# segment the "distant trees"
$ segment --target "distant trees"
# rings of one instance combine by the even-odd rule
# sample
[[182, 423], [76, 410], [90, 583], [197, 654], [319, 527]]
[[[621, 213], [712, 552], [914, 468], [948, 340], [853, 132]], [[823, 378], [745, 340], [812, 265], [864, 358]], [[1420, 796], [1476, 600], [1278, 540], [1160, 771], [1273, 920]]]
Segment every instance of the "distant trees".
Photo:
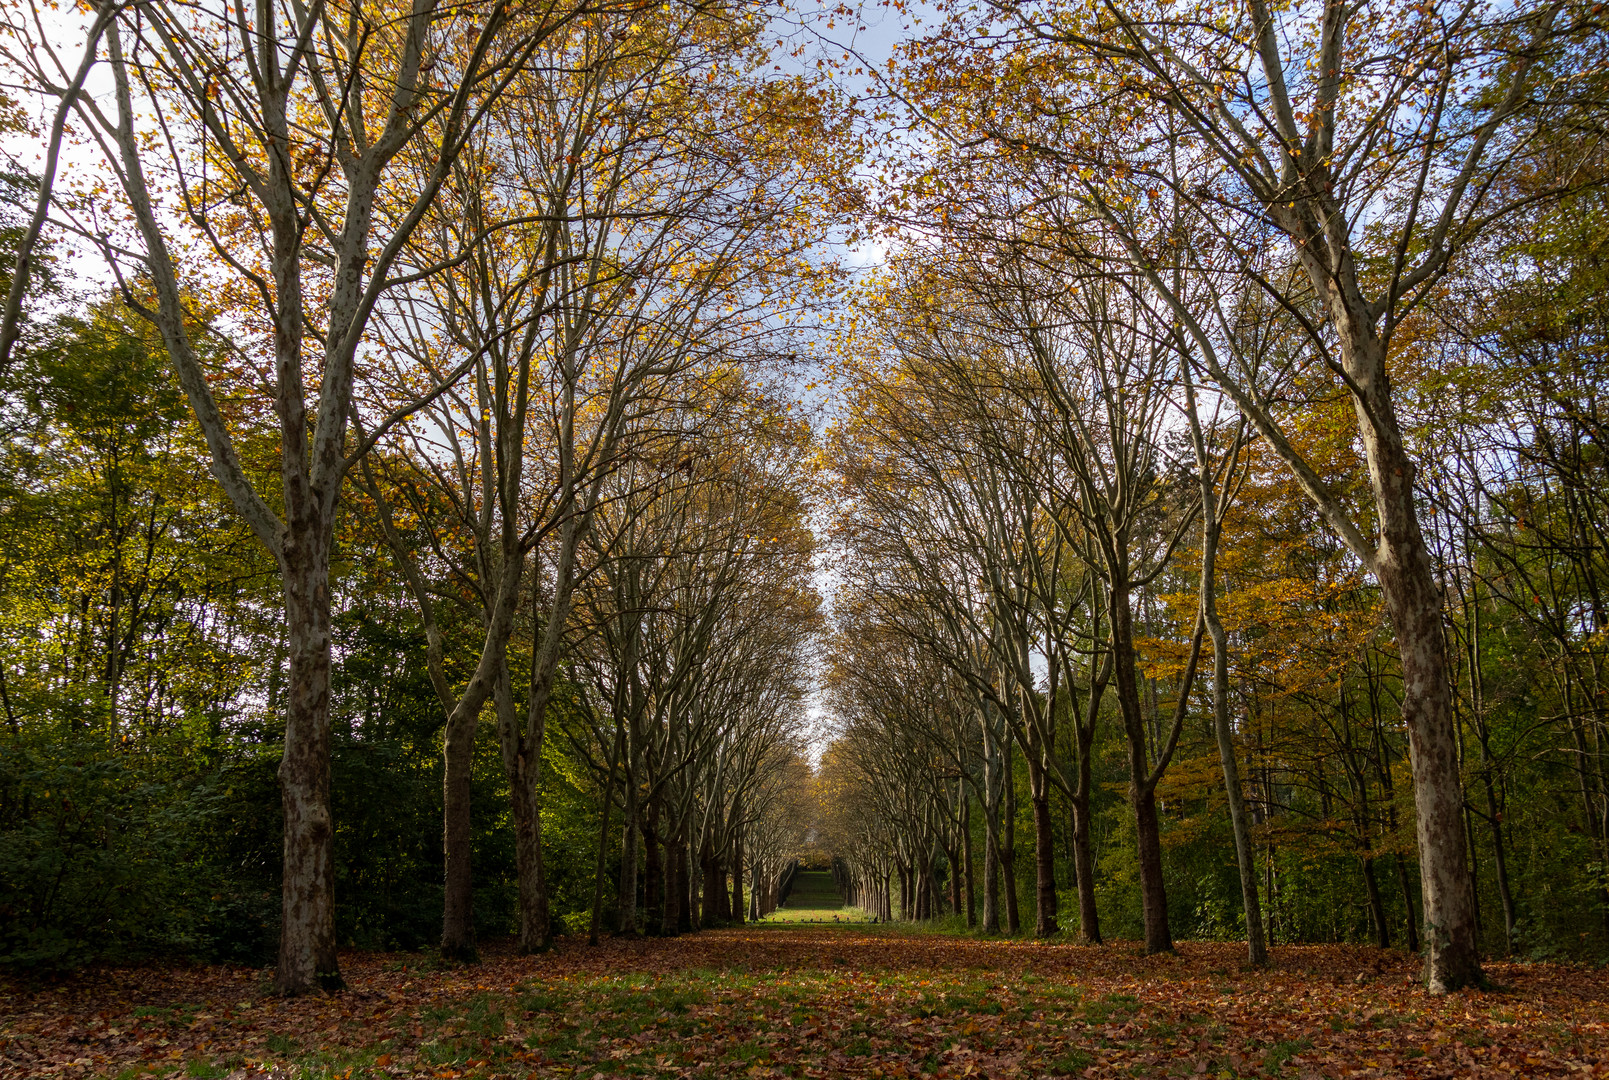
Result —
[[[271, 567], [253, 553], [236, 517], [212, 494], [199, 453], [204, 445], [179, 392], [168, 383], [159, 339], [147, 328], [130, 322], [114, 303], [101, 303], [57, 325], [42, 347], [18, 356], [12, 376], [15, 421], [6, 438], [3, 504], [6, 662], [0, 680], [6, 722], [14, 732], [44, 709], [57, 713], [78, 729], [101, 729], [115, 746], [188, 715], [218, 725], [218, 711], [250, 680], [251, 648], [270, 639], [260, 606], [271, 583]], [[224, 626], [237, 643], [231, 647], [216, 636]]]
[[[542, 755], [543, 717], [553, 686], [589, 526], [603, 499], [631, 500], [638, 485], [650, 496], [676, 477], [634, 463], [694, 454], [705, 434], [670, 415], [708, 374], [709, 357], [752, 327], [752, 275], [774, 273], [798, 243], [778, 222], [796, 209], [780, 191], [766, 212], [747, 211], [791, 170], [752, 152], [767, 119], [763, 113], [719, 155], [687, 143], [697, 112], [737, 88], [712, 81], [747, 43], [747, 31], [726, 13], [687, 12], [685, 24], [618, 36], [602, 22], [584, 20], [543, 43], [541, 67], [521, 76], [515, 105], [494, 115], [406, 258], [420, 267], [421, 286], [393, 299], [381, 332], [397, 371], [373, 407], [379, 415], [408, 396], [410, 381], [451, 382], [455, 370], [469, 364], [468, 377], [397, 426], [391, 437], [421, 485], [421, 500], [450, 510], [436, 519], [423, 504], [411, 515], [429, 533], [418, 537], [389, 526], [395, 557], [404, 560], [428, 628], [434, 606], [419, 559], [446, 560], [471, 588], [486, 633], [479, 666], [458, 697], [441, 688], [447, 712], [447, 903], [443, 947], [448, 954], [471, 954], [468, 783], [476, 716], [485, 701], [495, 700], [521, 858], [523, 948], [545, 949], [549, 932], [541, 870], [536, 774]], [[521, 593], [531, 594], [533, 624], [544, 628], [531, 653], [525, 719], [514, 717], [507, 652]], [[667, 95], [693, 77], [704, 90], [693, 101]], [[437, 275], [428, 269], [452, 250], [467, 256]], [[370, 491], [389, 522], [394, 517], [380, 485]]]
[[0, 964], [51, 968], [107, 952], [138, 953], [172, 941], [235, 936], [232, 894], [199, 904], [205, 874], [182, 869], [205, 863], [211, 799], [190, 797], [169, 747], [207, 746], [230, 725], [241, 698], [264, 689], [260, 660], [282, 640], [274, 618], [274, 569], [207, 476], [204, 443], [168, 373], [164, 349], [155, 333], [104, 300], [64, 318], [33, 318], [3, 385], [8, 420], [0, 447], [0, 815], [0, 848], [9, 869], [0, 888]]
[[[877, 620], [948, 666], [973, 689], [980, 726], [985, 791], [1009, 779], [1012, 746], [1025, 755], [1036, 840], [1036, 930], [1045, 937], [1057, 931], [1050, 786], [1072, 797], [1075, 816], [1087, 816], [1090, 727], [1109, 684], [1116, 692], [1126, 739], [1148, 948], [1171, 949], [1154, 793], [1178, 742], [1201, 641], [1200, 625], [1180, 660], [1168, 720], [1158, 714], [1157, 679], [1141, 680], [1132, 595], [1163, 574], [1197, 512], [1196, 491], [1180, 483], [1161, 437], [1169, 416], [1170, 353], [1149, 343], [1145, 314], [1099, 280], [1071, 283], [1031, 280], [1026, 266], [1000, 292], [938, 277], [925, 263], [909, 272], [895, 307], [879, 307], [873, 320], [883, 339], [854, 385], [856, 408], [841, 429], [839, 466], [854, 485], [844, 530], [858, 566], [888, 566], [888, 578], [861, 577], [859, 587], [872, 596], [899, 589]], [[1070, 715], [1078, 749], [1072, 770], [1055, 753], [1063, 715]], [[1088, 715], [1077, 702], [1080, 673], [1096, 700]], [[992, 837], [998, 830], [998, 799], [984, 798]], [[1072, 310], [1062, 307], [1057, 283], [1080, 292]], [[1006, 831], [999, 846], [1010, 874], [1013, 852]], [[1047, 665], [1043, 687], [1033, 664], [1036, 651]]]

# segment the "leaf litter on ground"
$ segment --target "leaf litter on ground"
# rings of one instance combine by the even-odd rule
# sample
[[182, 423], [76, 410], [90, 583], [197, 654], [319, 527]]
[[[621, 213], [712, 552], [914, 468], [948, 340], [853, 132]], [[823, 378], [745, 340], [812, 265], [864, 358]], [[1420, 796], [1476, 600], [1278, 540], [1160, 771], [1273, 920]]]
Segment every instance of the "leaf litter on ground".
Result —
[[346, 992], [288, 1000], [271, 996], [263, 970], [216, 966], [93, 969], [58, 978], [0, 982], [0, 1077], [358, 1080], [362, 1078], [566, 1078], [772, 1076], [819, 1077], [1404, 1077], [1609, 1076], [1609, 979], [1600, 971], [1557, 964], [1492, 962], [1487, 973], [1504, 989], [1428, 997], [1417, 984], [1417, 961], [1399, 952], [1352, 946], [1284, 946], [1268, 971], [1244, 971], [1240, 946], [1183, 942], [1175, 955], [1144, 957], [1132, 942], [1095, 946], [906, 933], [894, 928], [757, 928], [706, 931], [673, 939], [613, 940], [595, 948], [568, 939], [543, 956], [520, 957], [493, 949], [479, 965], [444, 968], [415, 953], [343, 955]]

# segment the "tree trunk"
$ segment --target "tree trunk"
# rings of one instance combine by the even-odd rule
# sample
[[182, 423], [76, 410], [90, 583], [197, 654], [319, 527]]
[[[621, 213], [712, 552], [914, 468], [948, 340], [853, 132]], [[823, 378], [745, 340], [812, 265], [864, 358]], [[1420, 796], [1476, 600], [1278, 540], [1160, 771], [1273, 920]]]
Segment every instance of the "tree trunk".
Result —
[[1147, 732], [1139, 698], [1132, 638], [1132, 621], [1125, 575], [1114, 574], [1114, 584], [1110, 592], [1110, 611], [1116, 684], [1127, 741], [1130, 777], [1129, 794], [1135, 821], [1145, 949], [1148, 954], [1173, 951], [1162, 863], [1158, 818], [1150, 776], [1151, 766], [1147, 750]]
[[[732, 892], [730, 905], [732, 921], [740, 925], [744, 922], [743, 880], [744, 858], [742, 842], [742, 829], [741, 824], [734, 828], [732, 844]], [[734, 804], [733, 818], [740, 820], [738, 806]]]
[[620, 875], [617, 893], [617, 919], [616, 934], [633, 938], [637, 934], [636, 911], [638, 836], [638, 812], [634, 780], [628, 771], [625, 777], [626, 799], [623, 820]]
[[949, 881], [945, 883], [949, 888], [949, 911], [954, 914], [961, 914], [961, 850], [945, 850], [944, 855], [944, 868], [947, 872], [943, 875]]
[[540, 809], [540, 774], [542, 725], [538, 723], [535, 740], [526, 740], [521, 728], [521, 719], [514, 702], [508, 670], [505, 664], [495, 677], [492, 695], [498, 718], [498, 732], [505, 773], [508, 779], [511, 813], [514, 828], [519, 919], [517, 950], [523, 956], [542, 952], [551, 946], [551, 923], [543, 862]]
[[1377, 576], [1393, 624], [1400, 655], [1403, 683], [1402, 708], [1409, 734], [1425, 921], [1427, 986], [1435, 994], [1480, 984], [1484, 978], [1477, 951], [1474, 899], [1462, 827], [1463, 798], [1456, 734], [1442, 640], [1441, 603], [1413, 506], [1411, 465], [1399, 451], [1389, 469], [1382, 470], [1377, 463], [1383, 456], [1378, 450], [1369, 457], [1381, 514], [1382, 556], [1377, 562]]
[[[1085, 718], [1081, 720], [1074, 709], [1073, 722], [1077, 760], [1077, 785], [1070, 798], [1073, 817], [1072, 852], [1080, 910], [1080, 939], [1087, 944], [1100, 944], [1102, 940], [1095, 889], [1091, 832], [1091, 793], [1093, 789], [1092, 765], [1094, 736], [1100, 709], [1110, 678], [1113, 660], [1111, 650], [1106, 650], [1098, 670], [1092, 668]], [[1070, 671], [1067, 685], [1074, 685]]]
[[1001, 930], [1000, 915], [1000, 868], [995, 829], [985, 829], [983, 921], [983, 931], [987, 934], [999, 934]]
[[[1461, 821], [1464, 801], [1459, 764], [1457, 731], [1443, 637], [1441, 597], [1417, 513], [1414, 485], [1416, 470], [1405, 448], [1390, 392], [1385, 351], [1369, 304], [1362, 297], [1348, 251], [1338, 272], [1322, 258], [1319, 248], [1296, 245], [1309, 278], [1326, 302], [1351, 390], [1373, 496], [1379, 538], [1372, 566], [1391, 622], [1400, 655], [1403, 715], [1409, 735], [1427, 949], [1425, 975], [1429, 991], [1441, 994], [1485, 981], [1479, 962], [1474, 898]], [[1300, 238], [1302, 222], [1274, 207], [1282, 228]]]
[[1035, 831], [1036, 883], [1036, 937], [1047, 938], [1058, 933], [1056, 887], [1054, 857], [1054, 828], [1050, 805], [1049, 783], [1043, 767], [1038, 765], [1030, 757], [1030, 771], [1031, 797]]
[[1383, 949], [1390, 947], [1390, 934], [1382, 899], [1371, 858], [1365, 857], [1360, 860], [1365, 886], [1368, 909], [1377, 946]]
[[1271, 842], [1267, 847], [1264, 869], [1264, 879], [1262, 895], [1266, 898], [1268, 913], [1265, 929], [1270, 945], [1276, 942], [1279, 908], [1275, 866], [1276, 846]]
[[[1479, 901], [1479, 866], [1475, 856], [1476, 848], [1476, 839], [1474, 817], [1471, 805], [1466, 802], [1463, 813], [1466, 842], [1466, 857], [1470, 870], [1471, 903], [1475, 913], [1475, 932], [1478, 945], [1482, 923]], [[1604, 909], [1606, 929], [1609, 929], [1609, 904]], [[1609, 896], [1608, 889], [1605, 896]]]
[[[1486, 771], [1484, 783], [1488, 807], [1488, 818], [1493, 838], [1496, 879], [1504, 916], [1505, 954], [1512, 954], [1516, 922], [1516, 911], [1508, 875], [1506, 848], [1502, 830], [1502, 817], [1490, 772]], [[1483, 753], [1488, 759], [1482, 764], [1490, 770], [1489, 757]]]
[[440, 947], [443, 958], [458, 961], [475, 961], [477, 953], [472, 907], [473, 885], [471, 863], [472, 836], [471, 777], [478, 717], [482, 700], [460, 700], [447, 719], [443, 747], [443, 839], [444, 873], [443, 922]]
[[[1088, 775], [1072, 802], [1074, 822], [1073, 851], [1077, 881], [1077, 890], [1080, 908], [1080, 939], [1087, 944], [1100, 944], [1102, 940], [1094, 885], [1093, 864], [1090, 830], [1090, 805]], [[1087, 773], [1090, 765], [1086, 758], [1079, 767]]]
[[1021, 931], [1020, 907], [1018, 901], [1015, 855], [1016, 795], [1011, 743], [1007, 740], [1002, 747], [1003, 772], [1002, 825], [1000, 860], [1004, 891], [1005, 930], [1008, 935], [1015, 936]]
[[538, 777], [529, 775], [532, 767], [522, 761], [516, 777], [520, 783], [511, 786], [511, 806], [514, 826], [519, 912], [517, 952], [526, 955], [544, 952], [552, 945], [552, 929], [542, 847], [540, 790]]
[[595, 863], [593, 898], [589, 934], [589, 945], [598, 946], [606, 872], [606, 859], [617, 767], [622, 750], [623, 730], [617, 726], [615, 737], [612, 741], [611, 752], [600, 812], [600, 822]]
[[1213, 506], [1209, 469], [1204, 462], [1202, 468], [1205, 516], [1202, 565], [1201, 596], [1202, 613], [1213, 650], [1212, 701], [1214, 726], [1236, 851], [1248, 945], [1248, 962], [1258, 968], [1267, 964], [1268, 957], [1257, 885], [1256, 858], [1250, 835], [1249, 815], [1246, 810], [1229, 710], [1228, 637], [1216, 609], [1215, 564], [1220, 529]]
[[963, 789], [963, 807], [962, 830], [966, 925], [970, 928], [978, 925], [976, 905], [975, 873], [971, 827], [971, 795]]
[[676, 927], [679, 932], [690, 932], [694, 929], [693, 914], [692, 881], [688, 838], [689, 824], [685, 815], [678, 836], [676, 847], [676, 863], [678, 906]]
[[329, 686], [331, 657], [328, 541], [325, 530], [302, 528], [291, 535], [307, 544], [299, 547], [287, 536], [282, 567], [288, 661], [286, 725], [282, 760], [278, 770], [284, 821], [281, 936], [274, 988], [276, 993], [288, 995], [341, 988], [334, 927], [334, 874], [329, 715]]
[[1407, 864], [1401, 855], [1395, 855], [1394, 859], [1399, 887], [1404, 900], [1406, 916], [1405, 920], [1406, 943], [1409, 953], [1419, 953], [1420, 945], [1416, 912], [1417, 903], [1411, 885]]
[[[1267, 949], [1256, 882], [1256, 867], [1229, 710], [1228, 640], [1216, 607], [1216, 561], [1221, 534], [1221, 514], [1228, 501], [1215, 490], [1213, 465], [1199, 416], [1188, 362], [1181, 366], [1189, 410], [1190, 427], [1197, 464], [1202, 526], [1200, 605], [1203, 623], [1213, 647], [1212, 699], [1214, 726], [1236, 850], [1250, 965], [1261, 967], [1267, 964]], [[1238, 431], [1228, 453], [1237, 453], [1240, 442]]]
[[1516, 925], [1516, 913], [1508, 873], [1506, 847], [1503, 832], [1503, 817], [1493, 777], [1494, 762], [1490, 750], [1490, 738], [1486, 718], [1486, 702], [1482, 661], [1482, 619], [1478, 593], [1473, 590], [1467, 605], [1468, 644], [1467, 651], [1470, 672], [1471, 716], [1481, 754], [1481, 774], [1487, 807], [1486, 819], [1491, 829], [1494, 846], [1495, 874], [1504, 917], [1504, 953], [1511, 956]]
[[1138, 853], [1141, 869], [1140, 879], [1145, 948], [1147, 953], [1167, 952], [1173, 949], [1162, 870], [1158, 817], [1153, 789], [1147, 787], [1135, 801], [1134, 810], [1138, 835]]
[[711, 860], [711, 875], [705, 887], [711, 892], [714, 903], [714, 919], [717, 924], [729, 923], [732, 917], [731, 906], [731, 896], [727, 876], [727, 868], [724, 860], [717, 855]]
[[643, 920], [645, 934], [653, 934], [661, 928], [664, 914], [662, 889], [664, 884], [664, 869], [661, 862], [661, 847], [658, 831], [659, 810], [657, 797], [650, 799], [644, 809], [641, 829], [644, 853], [643, 873], [644, 887]]
[[714, 824], [712, 820], [706, 829], [703, 842], [700, 861], [701, 877], [701, 900], [700, 923], [705, 928], [715, 927], [717, 920], [717, 865], [713, 851]]
[[664, 884], [663, 888], [664, 904], [659, 931], [661, 936], [675, 936], [678, 932], [683, 898], [680, 894], [680, 885], [677, 858], [681, 826], [679, 822], [665, 838], [663, 861]]

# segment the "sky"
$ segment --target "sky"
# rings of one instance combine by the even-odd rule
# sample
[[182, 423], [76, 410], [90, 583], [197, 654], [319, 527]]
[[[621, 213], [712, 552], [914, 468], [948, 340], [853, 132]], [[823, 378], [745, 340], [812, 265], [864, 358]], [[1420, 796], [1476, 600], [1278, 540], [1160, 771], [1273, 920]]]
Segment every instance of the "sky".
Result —
[[[859, 4], [860, 19], [844, 19], [838, 12], [840, 5], [829, 0], [801, 0], [785, 38], [802, 48], [800, 55], [779, 57], [784, 70], [813, 75], [817, 59], [825, 55], [841, 58], [846, 51], [854, 57], [854, 65], [885, 72], [900, 43], [919, 35], [939, 19], [935, 8], [923, 2], [907, 3], [903, 12], [883, 0], [871, 0]], [[826, 695], [818, 684], [806, 708], [813, 765], [817, 763], [828, 742]], [[870, 270], [882, 264], [889, 250], [885, 242], [871, 239], [852, 248], [837, 245], [833, 252], [853, 269]], [[826, 558], [820, 558], [813, 582], [829, 613], [838, 581]], [[882, 92], [874, 78], [849, 76], [842, 84], [844, 91], [864, 99]], [[818, 429], [834, 414], [831, 400], [821, 393], [807, 393], [801, 385], [801, 396], [817, 413], [816, 421]], [[814, 524], [820, 537], [828, 521], [819, 510]]]

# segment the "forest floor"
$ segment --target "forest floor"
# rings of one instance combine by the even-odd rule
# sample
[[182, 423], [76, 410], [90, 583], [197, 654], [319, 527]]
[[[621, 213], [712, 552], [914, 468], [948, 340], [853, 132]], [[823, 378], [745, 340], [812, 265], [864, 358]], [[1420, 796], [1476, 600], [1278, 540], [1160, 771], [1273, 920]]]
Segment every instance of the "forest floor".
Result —
[[1553, 964], [1492, 963], [1488, 973], [1507, 989], [1429, 998], [1416, 986], [1414, 964], [1402, 954], [1358, 947], [1278, 947], [1270, 971], [1243, 972], [1239, 945], [1184, 943], [1175, 956], [1143, 957], [1133, 942], [1096, 947], [956, 937], [863, 926], [715, 930], [670, 940], [610, 941], [595, 949], [570, 939], [543, 957], [521, 958], [493, 949], [479, 966], [433, 970], [416, 955], [357, 953], [342, 956], [348, 990], [335, 996], [281, 1001], [269, 995], [266, 971], [223, 967], [100, 969], [36, 983], [0, 982], [0, 1077], [245, 1078], [613, 1078], [626, 1076], [981, 1077], [1033, 1076], [1378, 1077], [1609, 1076], [1609, 975]]

